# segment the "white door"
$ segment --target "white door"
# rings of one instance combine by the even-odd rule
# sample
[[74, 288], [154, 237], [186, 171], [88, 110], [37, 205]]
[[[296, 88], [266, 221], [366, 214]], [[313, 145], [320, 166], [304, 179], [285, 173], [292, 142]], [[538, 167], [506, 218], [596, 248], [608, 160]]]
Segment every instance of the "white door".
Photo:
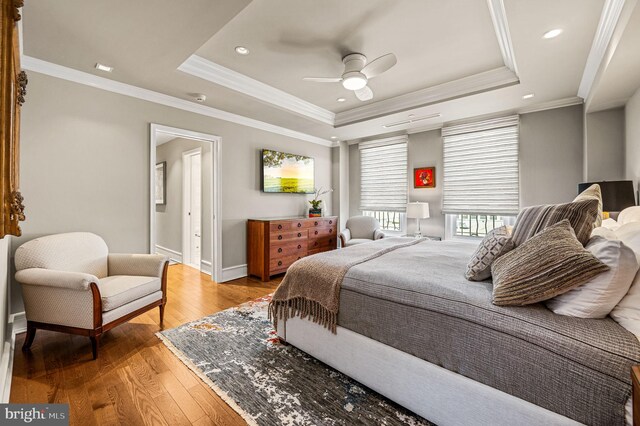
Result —
[[202, 194], [201, 187], [202, 183], [201, 164], [201, 152], [199, 151], [185, 153], [183, 156], [184, 172], [183, 176], [184, 180], [184, 223], [183, 230], [186, 234], [183, 240], [183, 262], [188, 265], [200, 270], [201, 268], [201, 248], [202, 234], [201, 230], [202, 222], [201, 204]]

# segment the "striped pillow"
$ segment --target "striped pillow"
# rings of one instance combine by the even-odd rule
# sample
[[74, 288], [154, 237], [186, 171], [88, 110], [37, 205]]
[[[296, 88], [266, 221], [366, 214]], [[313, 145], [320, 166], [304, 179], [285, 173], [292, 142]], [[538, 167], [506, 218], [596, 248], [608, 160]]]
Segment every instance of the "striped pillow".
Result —
[[519, 214], [513, 229], [512, 238], [516, 247], [523, 243], [549, 226], [553, 225], [567, 218], [574, 231], [577, 238], [583, 246], [586, 245], [590, 237], [595, 222], [598, 215], [598, 200], [594, 198], [590, 198], [585, 200], [576, 202], [552, 205], [543, 205], [524, 208]]
[[585, 200], [594, 199], [598, 200], [598, 214], [596, 218], [595, 222], [593, 226], [594, 228], [602, 226], [603, 206], [601, 190], [599, 184], [593, 184], [578, 195], [572, 202], [576, 202]]
[[600, 273], [607, 271], [609, 267], [584, 248], [577, 239], [568, 220], [564, 220], [547, 228], [518, 247], [495, 260], [492, 266], [493, 284], [493, 304], [505, 306], [522, 306], [547, 300], [564, 293], [588, 281]]

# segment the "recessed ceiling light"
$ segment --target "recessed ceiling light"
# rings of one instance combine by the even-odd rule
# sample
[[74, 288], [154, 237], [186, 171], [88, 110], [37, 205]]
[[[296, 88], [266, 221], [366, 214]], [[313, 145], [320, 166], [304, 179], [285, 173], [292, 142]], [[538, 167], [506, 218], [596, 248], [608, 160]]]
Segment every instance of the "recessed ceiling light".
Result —
[[249, 49], [243, 46], [239, 46], [235, 47], [236, 54], [237, 53], [241, 55], [248, 55], [249, 53]]
[[101, 71], [107, 72], [111, 72], [113, 71], [113, 67], [105, 65], [100, 63], [96, 63], [95, 66], [95, 68]]
[[338, 138], [335, 136], [331, 136], [331, 139], [335, 139], [334, 140]]
[[337, 98], [337, 102], [345, 102], [346, 100], [345, 98], [341, 97], [339, 98]]
[[563, 31], [562, 29], [553, 29], [544, 33], [543, 38], [547, 39], [551, 39], [556, 37], [560, 35]]
[[523, 99], [525, 100], [533, 98], [535, 95], [532, 93], [528, 93], [530, 94], [523, 95], [522, 98]]

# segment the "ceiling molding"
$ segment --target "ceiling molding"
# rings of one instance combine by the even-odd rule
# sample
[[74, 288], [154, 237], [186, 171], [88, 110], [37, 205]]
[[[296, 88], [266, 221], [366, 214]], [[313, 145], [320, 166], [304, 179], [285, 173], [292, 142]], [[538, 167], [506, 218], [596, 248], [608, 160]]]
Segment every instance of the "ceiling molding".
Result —
[[626, 97], [627, 98], [617, 99], [605, 103], [593, 105], [594, 104], [590, 105], [586, 112], [589, 113], [599, 112], [612, 109], [620, 108], [624, 107], [630, 98]]
[[283, 91], [196, 55], [192, 55], [178, 67], [178, 70], [252, 97], [285, 110], [307, 117], [325, 124], [333, 125], [335, 117], [334, 113]]
[[359, 107], [336, 114], [335, 128], [411, 109], [434, 104], [454, 99], [518, 84], [520, 80], [507, 66], [495, 69], [423, 89], [410, 93]]
[[87, 73], [24, 55], [21, 60], [22, 68], [27, 70], [36, 72], [115, 93], [167, 106], [245, 126], [329, 147], [333, 146], [333, 142], [328, 140], [264, 122], [204, 105], [135, 86]]
[[517, 77], [518, 73], [514, 51], [511, 39], [504, 1], [502, 0], [487, 0], [487, 2], [498, 41], [505, 66], [509, 68]]
[[588, 98], [592, 90], [595, 81], [604, 59], [607, 50], [610, 43], [624, 6], [626, 0], [605, 0], [605, 2], [598, 26], [591, 47], [578, 91], [578, 96], [584, 99]]
[[536, 112], [559, 108], [575, 105], [583, 104], [584, 100], [580, 97], [570, 97], [566, 98], [540, 103], [518, 109], [516, 113], [523, 114]]

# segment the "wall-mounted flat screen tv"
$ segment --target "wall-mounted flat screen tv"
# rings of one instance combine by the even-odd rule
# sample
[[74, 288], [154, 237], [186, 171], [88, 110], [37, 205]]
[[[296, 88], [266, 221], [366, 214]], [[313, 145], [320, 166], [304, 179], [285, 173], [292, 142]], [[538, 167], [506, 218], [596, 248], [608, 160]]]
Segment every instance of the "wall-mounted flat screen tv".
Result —
[[310, 157], [264, 149], [262, 151], [262, 191], [269, 193], [314, 193], [314, 159]]

